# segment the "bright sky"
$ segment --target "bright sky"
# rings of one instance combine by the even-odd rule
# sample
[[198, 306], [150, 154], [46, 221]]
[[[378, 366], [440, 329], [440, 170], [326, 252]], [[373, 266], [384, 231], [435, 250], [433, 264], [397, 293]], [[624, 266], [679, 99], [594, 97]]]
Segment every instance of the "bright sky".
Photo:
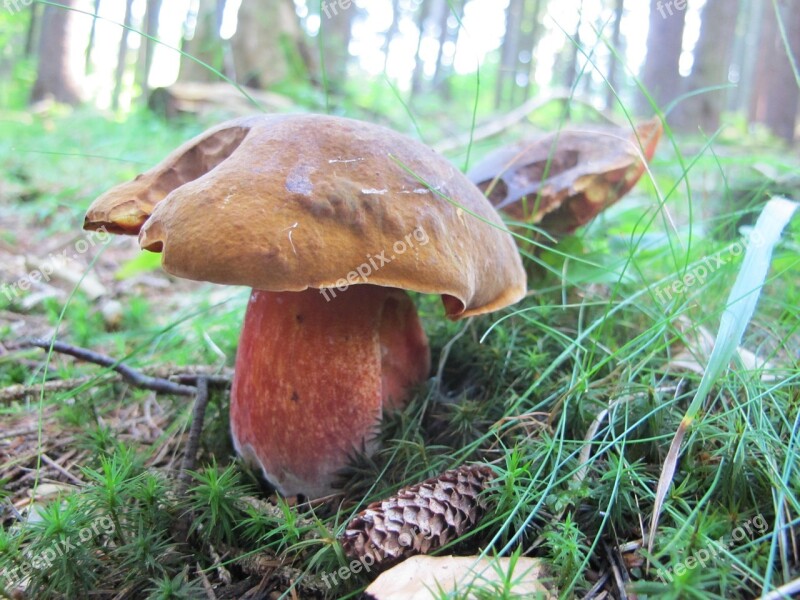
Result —
[[[577, 25], [579, 8], [583, 5], [581, 40], [590, 50], [594, 49], [593, 59], [601, 71], [605, 72], [609, 53], [592, 28], [597, 24], [607, 23], [603, 35], [610, 36], [612, 12], [601, 3], [576, 0], [550, 1], [545, 21], [545, 33], [537, 48], [535, 79], [542, 85], [549, 83], [556, 58], [568, 42], [564, 32], [572, 35]], [[502, 43], [505, 26], [505, 10], [509, 0], [471, 0], [466, 7], [458, 43], [446, 45], [443, 52], [458, 73], [469, 73]], [[392, 0], [356, 0], [362, 17], [355, 21], [350, 51], [357, 58], [360, 68], [371, 75], [381, 75], [384, 69], [383, 45], [385, 31], [390, 27], [392, 16]], [[95, 82], [99, 106], [109, 106], [111, 93], [107, 83], [111, 80], [116, 64], [116, 52], [107, 50], [117, 46], [121, 33], [120, 24], [124, 17], [124, 2], [105, 0], [100, 3], [100, 14], [105, 19], [97, 22], [96, 43], [92, 58], [95, 65]], [[388, 76], [402, 89], [409, 88], [417, 43], [417, 29], [412, 17], [404, 14], [392, 43], [386, 68]], [[622, 26], [629, 71], [638, 72], [645, 57], [648, 22], [648, 3], [643, 0], [628, 0]], [[197, 10], [197, 0], [170, 0], [163, 5], [159, 33], [161, 40], [174, 48], [179, 47], [187, 17]], [[150, 86], [170, 85], [177, 77], [180, 55], [174, 50], [159, 44], [156, 48]], [[687, 75], [691, 69], [691, 52], [699, 35], [700, 11], [706, 0], [689, 0], [682, 73]], [[439, 44], [432, 36], [424, 40], [420, 50], [427, 74], [432, 75]], [[221, 33], [226, 40], [235, 32], [236, 16], [241, 0], [228, 0]], [[321, 21], [317, 15], [308, 15], [307, 3], [317, 0], [295, 0], [298, 12], [309, 32], [315, 36]], [[134, 0], [134, 22], [141, 22], [146, 0]], [[138, 35], [128, 35], [131, 49], [138, 49], [141, 39]], [[601, 74], [587, 70], [587, 75], [601, 82]], [[81, 20], [88, 35], [89, 18]], [[189, 29], [194, 25], [189, 18]]]

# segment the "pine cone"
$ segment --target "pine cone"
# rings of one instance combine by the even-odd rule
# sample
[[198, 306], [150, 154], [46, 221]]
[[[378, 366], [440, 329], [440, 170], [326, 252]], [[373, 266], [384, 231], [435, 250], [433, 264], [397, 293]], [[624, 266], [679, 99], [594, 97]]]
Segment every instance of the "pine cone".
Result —
[[426, 554], [441, 547], [475, 527], [485, 511], [485, 503], [480, 494], [493, 478], [493, 472], [487, 465], [468, 465], [447, 472], [418, 484], [399, 490], [395, 496], [372, 504], [352, 519], [340, 540], [346, 554], [363, 562], [383, 566], [416, 554]]

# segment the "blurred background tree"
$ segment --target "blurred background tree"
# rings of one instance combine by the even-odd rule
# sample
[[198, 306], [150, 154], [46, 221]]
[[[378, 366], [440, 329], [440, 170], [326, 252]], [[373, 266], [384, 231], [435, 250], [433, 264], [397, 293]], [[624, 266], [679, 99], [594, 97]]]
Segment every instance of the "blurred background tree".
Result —
[[648, 2], [561, 0], [281, 0], [266, 2], [251, 0], [64, 0], [63, 6], [10, 3], [1, 18], [8, 26], [0, 66], [5, 77], [28, 68], [28, 102], [35, 103], [50, 99], [67, 104], [90, 102], [100, 107], [127, 112], [138, 105], [171, 106], [168, 115], [215, 105], [224, 110], [233, 82], [255, 91], [271, 92], [270, 97], [251, 94], [266, 111], [294, 102], [331, 111], [350, 102], [369, 110], [372, 103], [381, 103], [388, 88], [414, 110], [423, 111], [444, 105], [471, 115], [477, 71], [481, 76], [480, 112], [508, 111], [533, 97], [570, 94], [600, 110], [619, 113], [627, 106], [642, 116], [669, 109], [668, 121], [676, 130], [713, 135], [724, 121], [754, 130], [761, 126], [790, 143], [796, 140], [800, 96], [800, 3], [795, 0], [654, 0]]
[[[47, 6], [44, 11], [38, 45], [38, 67], [36, 81], [33, 87], [30, 100], [34, 103], [49, 97], [59, 102], [76, 105], [81, 99], [81, 87], [76, 70], [75, 54], [78, 46], [74, 28], [77, 15], [73, 11], [52, 6]], [[29, 28], [31, 37], [35, 21], [36, 5], [31, 5], [31, 24]], [[75, 4], [75, 0], [66, 0], [64, 6], [70, 8]]]

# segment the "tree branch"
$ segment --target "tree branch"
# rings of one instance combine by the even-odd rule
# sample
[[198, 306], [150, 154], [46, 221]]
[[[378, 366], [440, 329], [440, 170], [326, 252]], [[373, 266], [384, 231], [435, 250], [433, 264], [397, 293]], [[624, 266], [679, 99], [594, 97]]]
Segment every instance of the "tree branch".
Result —
[[51, 347], [54, 352], [69, 355], [81, 360], [109, 368], [120, 374], [125, 381], [136, 387], [162, 393], [183, 396], [193, 396], [198, 392], [195, 387], [179, 384], [165, 379], [148, 376], [123, 364], [111, 357], [55, 340], [37, 339], [31, 339], [23, 341], [23, 346], [42, 348], [49, 351]]
[[196, 458], [204, 422], [205, 414], [209, 398], [208, 383], [206, 379], [201, 377], [198, 380], [197, 390], [189, 436], [182, 461], [178, 487], [180, 496], [186, 495], [185, 494], [191, 479], [190, 471], [195, 469], [196, 465]]

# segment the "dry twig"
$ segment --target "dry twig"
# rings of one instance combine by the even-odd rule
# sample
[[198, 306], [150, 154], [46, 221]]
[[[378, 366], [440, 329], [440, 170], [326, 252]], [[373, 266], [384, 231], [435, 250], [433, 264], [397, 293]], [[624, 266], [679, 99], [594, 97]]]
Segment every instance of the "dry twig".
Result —
[[199, 377], [198, 382], [197, 391], [189, 437], [186, 447], [181, 467], [179, 478], [179, 495], [183, 496], [187, 490], [190, 479], [190, 471], [195, 468], [196, 458], [203, 426], [205, 414], [209, 398], [208, 383], [204, 377]]
[[24, 346], [41, 348], [47, 350], [69, 355], [81, 360], [109, 368], [120, 374], [124, 380], [136, 387], [162, 393], [184, 396], [194, 396], [197, 392], [196, 388], [189, 386], [175, 383], [165, 379], [148, 376], [123, 364], [114, 358], [86, 349], [55, 340], [35, 339], [30, 339], [23, 342]]

